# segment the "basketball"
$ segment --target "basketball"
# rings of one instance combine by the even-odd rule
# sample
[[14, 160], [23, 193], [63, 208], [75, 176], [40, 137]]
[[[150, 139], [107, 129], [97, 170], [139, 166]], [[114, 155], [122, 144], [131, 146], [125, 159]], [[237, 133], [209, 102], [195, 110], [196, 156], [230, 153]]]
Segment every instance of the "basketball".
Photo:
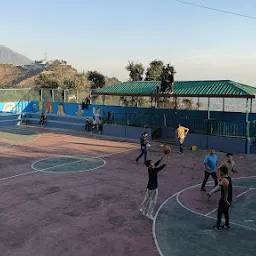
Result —
[[168, 146], [164, 146], [163, 151], [164, 154], [166, 155], [171, 153], [171, 148]]

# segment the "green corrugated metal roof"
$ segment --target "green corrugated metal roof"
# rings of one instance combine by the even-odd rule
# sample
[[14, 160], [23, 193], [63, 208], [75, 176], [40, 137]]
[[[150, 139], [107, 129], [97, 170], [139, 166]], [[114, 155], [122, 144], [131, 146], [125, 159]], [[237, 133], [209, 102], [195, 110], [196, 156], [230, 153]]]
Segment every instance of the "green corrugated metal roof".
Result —
[[[254, 87], [228, 80], [219, 80], [215, 81], [176, 81], [174, 88], [174, 95], [219, 95], [228, 96], [235, 95], [237, 96], [256, 95], [256, 88]], [[126, 82], [96, 90], [97, 93], [118, 95], [125, 94], [138, 94], [142, 95], [155, 94], [156, 92], [156, 86], [162, 83], [158, 81], [142, 81], [140, 82]]]

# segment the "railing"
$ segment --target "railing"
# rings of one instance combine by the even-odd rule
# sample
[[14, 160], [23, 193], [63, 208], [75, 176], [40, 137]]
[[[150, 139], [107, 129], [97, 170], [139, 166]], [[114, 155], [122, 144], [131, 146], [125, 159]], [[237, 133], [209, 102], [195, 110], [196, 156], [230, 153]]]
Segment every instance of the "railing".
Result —
[[[228, 137], [244, 138], [249, 137], [256, 137], [256, 121], [247, 122], [236, 122], [226, 121], [210, 120], [202, 118], [174, 115], [156, 115], [152, 113], [105, 113], [103, 114], [103, 118], [107, 123], [125, 125], [141, 127], [145, 127], [146, 126], [151, 128], [156, 129], [160, 127], [168, 127], [176, 130], [177, 124], [181, 124], [184, 126], [189, 128], [191, 132], [193, 132], [208, 135]], [[248, 134], [246, 133], [248, 128]]]
[[0, 102], [16, 102], [20, 101], [20, 99], [24, 97], [30, 90], [30, 88], [24, 88], [22, 89], [0, 89]]

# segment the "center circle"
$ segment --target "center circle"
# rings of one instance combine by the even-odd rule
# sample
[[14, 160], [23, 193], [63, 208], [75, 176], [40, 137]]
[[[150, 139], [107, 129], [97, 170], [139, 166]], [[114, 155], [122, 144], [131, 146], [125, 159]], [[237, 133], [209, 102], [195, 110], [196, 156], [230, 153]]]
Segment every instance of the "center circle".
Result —
[[88, 171], [94, 170], [99, 168], [105, 165], [106, 162], [102, 159], [97, 157], [79, 156], [57, 156], [59, 157], [55, 157], [43, 159], [33, 163], [31, 166], [31, 168], [37, 171], [48, 173], [72, 173]]

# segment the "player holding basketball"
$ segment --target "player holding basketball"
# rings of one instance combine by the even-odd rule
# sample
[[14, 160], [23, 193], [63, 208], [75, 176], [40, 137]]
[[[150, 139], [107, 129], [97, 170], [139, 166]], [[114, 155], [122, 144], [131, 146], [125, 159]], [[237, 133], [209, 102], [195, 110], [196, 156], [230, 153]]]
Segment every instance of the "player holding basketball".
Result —
[[140, 137], [141, 153], [136, 159], [136, 162], [138, 162], [140, 158], [144, 155], [144, 162], [146, 165], [147, 157], [147, 146], [149, 143], [148, 139], [147, 141], [148, 132], [144, 132], [142, 136]]
[[[148, 160], [146, 161], [146, 165], [148, 168], [148, 177], [149, 177], [146, 194], [141, 206], [140, 212], [149, 219], [154, 220], [154, 215], [153, 217], [155, 207], [156, 205], [158, 194], [158, 172], [165, 168], [167, 164], [167, 160], [168, 158], [166, 154], [165, 156], [163, 157], [154, 164], [153, 165], [152, 160]], [[164, 157], [164, 162], [160, 167], [158, 167], [161, 162]]]
[[177, 127], [177, 138], [179, 141], [180, 148], [180, 152], [178, 153], [182, 154], [184, 150], [183, 149], [183, 145], [185, 138], [189, 131], [189, 129], [185, 127], [181, 126], [181, 124], [178, 124]]
[[[222, 166], [221, 168], [220, 166], [221, 184], [220, 182], [221, 190], [221, 197], [219, 203], [217, 214], [217, 221], [216, 226], [213, 227], [217, 230], [220, 230], [221, 227], [227, 229], [228, 229], [230, 228], [229, 223], [229, 210], [230, 206], [232, 203], [232, 181], [230, 177], [228, 175], [228, 169], [226, 166]], [[223, 213], [225, 217], [225, 224], [221, 226], [221, 221], [222, 217]]]
[[[232, 153], [228, 153], [226, 154], [227, 160], [221, 164], [218, 168], [217, 174], [219, 179], [219, 181], [221, 181], [220, 168], [222, 167], [226, 167], [228, 170], [228, 174], [233, 173], [237, 173], [239, 172], [234, 169], [235, 165], [235, 162], [233, 160], [233, 155]], [[209, 198], [215, 193], [219, 191], [220, 191], [221, 187], [220, 184], [217, 186], [209, 192], [207, 194], [208, 198]]]

